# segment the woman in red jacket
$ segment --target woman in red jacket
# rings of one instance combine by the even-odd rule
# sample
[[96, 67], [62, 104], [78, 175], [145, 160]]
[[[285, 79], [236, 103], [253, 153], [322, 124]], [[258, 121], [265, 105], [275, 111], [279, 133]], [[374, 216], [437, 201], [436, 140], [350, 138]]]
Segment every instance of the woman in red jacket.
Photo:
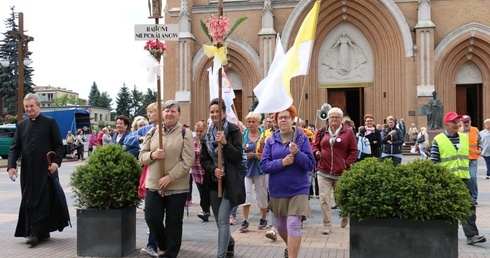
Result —
[[[348, 170], [352, 164], [356, 161], [358, 151], [356, 138], [353, 130], [349, 127], [342, 124], [343, 112], [340, 108], [334, 107], [328, 111], [328, 124], [322, 136], [322, 130], [318, 130], [315, 137], [315, 143], [313, 148], [313, 152], [318, 161], [317, 174], [320, 192], [320, 200], [323, 219], [323, 234], [331, 234], [331, 208], [330, 204], [332, 188], [334, 188], [344, 170]], [[341, 225], [343, 229], [348, 224], [348, 217], [343, 217]]]

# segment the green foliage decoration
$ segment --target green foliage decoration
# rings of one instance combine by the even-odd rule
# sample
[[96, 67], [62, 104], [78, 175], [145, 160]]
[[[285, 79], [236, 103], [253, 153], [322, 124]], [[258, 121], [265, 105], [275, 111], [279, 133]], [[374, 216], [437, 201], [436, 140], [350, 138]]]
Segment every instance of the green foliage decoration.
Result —
[[85, 164], [78, 166], [71, 176], [70, 185], [72, 188], [75, 205], [80, 208], [116, 209], [139, 205], [140, 200], [137, 190], [141, 172], [141, 168], [134, 156], [129, 153], [121, 146], [117, 144], [109, 144], [98, 148]]
[[240, 18], [236, 20], [236, 21], [232, 26], [230, 30], [224, 39], [225, 40], [230, 36], [231, 36], [234, 31], [236, 30], [239, 25], [245, 21], [248, 17], [240, 17]]
[[341, 216], [349, 216], [361, 220], [373, 218], [393, 218], [414, 221], [439, 220], [445, 220], [452, 224], [458, 221], [464, 221], [465, 217], [472, 214], [470, 194], [463, 181], [444, 167], [433, 163], [429, 160], [423, 161], [419, 159], [409, 163], [399, 165], [395, 168], [391, 160], [380, 162], [374, 158], [369, 158], [353, 165], [349, 171], [344, 172], [340, 178], [335, 190], [336, 199], [342, 207]]

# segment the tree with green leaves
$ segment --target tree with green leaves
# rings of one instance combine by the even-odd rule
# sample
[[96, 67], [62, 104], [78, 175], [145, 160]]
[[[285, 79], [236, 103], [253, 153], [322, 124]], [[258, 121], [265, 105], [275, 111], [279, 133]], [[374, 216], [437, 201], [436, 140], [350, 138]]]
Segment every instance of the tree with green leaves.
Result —
[[125, 83], [122, 84], [124, 85], [120, 88], [118, 93], [116, 97], [116, 111], [117, 115], [125, 115], [131, 118], [130, 113], [131, 115], [131, 102], [132, 104], [131, 94], [127, 87]]
[[143, 96], [142, 92], [138, 91], [136, 87], [136, 85], [135, 84], [131, 93], [132, 94], [131, 113], [133, 117], [140, 116], [145, 116], [146, 118], [146, 106], [143, 105]]
[[60, 97], [54, 98], [53, 101], [52, 106], [55, 107], [75, 106], [85, 105], [86, 104], [84, 100], [80, 99], [77, 97], [73, 95], [69, 95], [67, 94]]
[[112, 99], [108, 93], [108, 92], [105, 91], [101, 93], [98, 102], [98, 107], [107, 108], [111, 108], [111, 105]]
[[99, 107], [100, 102], [99, 104], [100, 95], [101, 95], [98, 89], [96, 82], [93, 82], [90, 92], [89, 91], [88, 102], [89, 106]]
[[153, 89], [147, 88], [147, 92], [143, 95], [142, 104], [146, 111], [146, 107], [152, 103], [156, 102], [157, 100], [157, 92], [152, 90]]
[[[0, 92], [4, 94], [3, 101], [7, 114], [16, 114], [17, 112], [18, 67], [18, 38], [11, 35], [7, 31], [18, 31], [18, 26], [15, 19], [16, 16], [15, 7], [11, 7], [11, 12], [10, 17], [5, 20], [4, 22], [7, 32], [3, 33], [4, 37], [3, 44], [0, 45], [0, 58], [9, 60], [9, 66], [7, 67], [0, 66]], [[25, 65], [24, 72], [24, 94], [31, 93], [33, 92], [33, 83], [31, 78], [33, 73], [33, 69]], [[28, 51], [26, 57], [29, 57], [32, 53]]]

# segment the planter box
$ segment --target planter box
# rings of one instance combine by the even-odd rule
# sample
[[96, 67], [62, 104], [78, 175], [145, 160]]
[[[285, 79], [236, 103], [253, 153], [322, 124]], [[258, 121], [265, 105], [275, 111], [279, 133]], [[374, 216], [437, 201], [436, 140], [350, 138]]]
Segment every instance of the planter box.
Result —
[[108, 210], [92, 209], [77, 209], [77, 256], [83, 256], [116, 257], [121, 257], [136, 249], [136, 207], [129, 207], [122, 209], [112, 209]]
[[350, 219], [350, 258], [387, 257], [393, 258], [398, 257], [422, 258], [420, 257], [433, 257], [458, 258], [458, 224], [451, 225], [444, 221], [439, 220], [425, 221], [407, 221], [395, 219], [373, 219], [363, 220], [360, 222], [356, 219]]

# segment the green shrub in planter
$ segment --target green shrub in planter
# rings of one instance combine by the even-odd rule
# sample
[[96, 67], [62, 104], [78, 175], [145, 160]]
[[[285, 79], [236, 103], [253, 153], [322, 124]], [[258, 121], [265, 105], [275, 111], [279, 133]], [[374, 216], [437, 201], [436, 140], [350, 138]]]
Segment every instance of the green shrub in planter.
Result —
[[141, 168], [134, 156], [124, 150], [124, 148], [116, 144], [110, 144], [98, 148], [86, 163], [77, 167], [75, 171], [71, 174], [70, 184], [72, 187], [75, 205], [80, 208], [113, 209], [117, 209], [132, 206], [137, 206], [140, 201], [137, 189], [141, 172]]
[[398, 165], [395, 169], [390, 159], [380, 163], [376, 158], [368, 158], [351, 166], [350, 170], [343, 173], [335, 190], [336, 198], [342, 208], [341, 215], [361, 220], [373, 218], [393, 218], [416, 221], [435, 220], [445, 220], [451, 223], [456, 221], [460, 221], [472, 213], [470, 195], [463, 181], [445, 168], [434, 164], [429, 160], [422, 161], [418, 159], [411, 163]]

